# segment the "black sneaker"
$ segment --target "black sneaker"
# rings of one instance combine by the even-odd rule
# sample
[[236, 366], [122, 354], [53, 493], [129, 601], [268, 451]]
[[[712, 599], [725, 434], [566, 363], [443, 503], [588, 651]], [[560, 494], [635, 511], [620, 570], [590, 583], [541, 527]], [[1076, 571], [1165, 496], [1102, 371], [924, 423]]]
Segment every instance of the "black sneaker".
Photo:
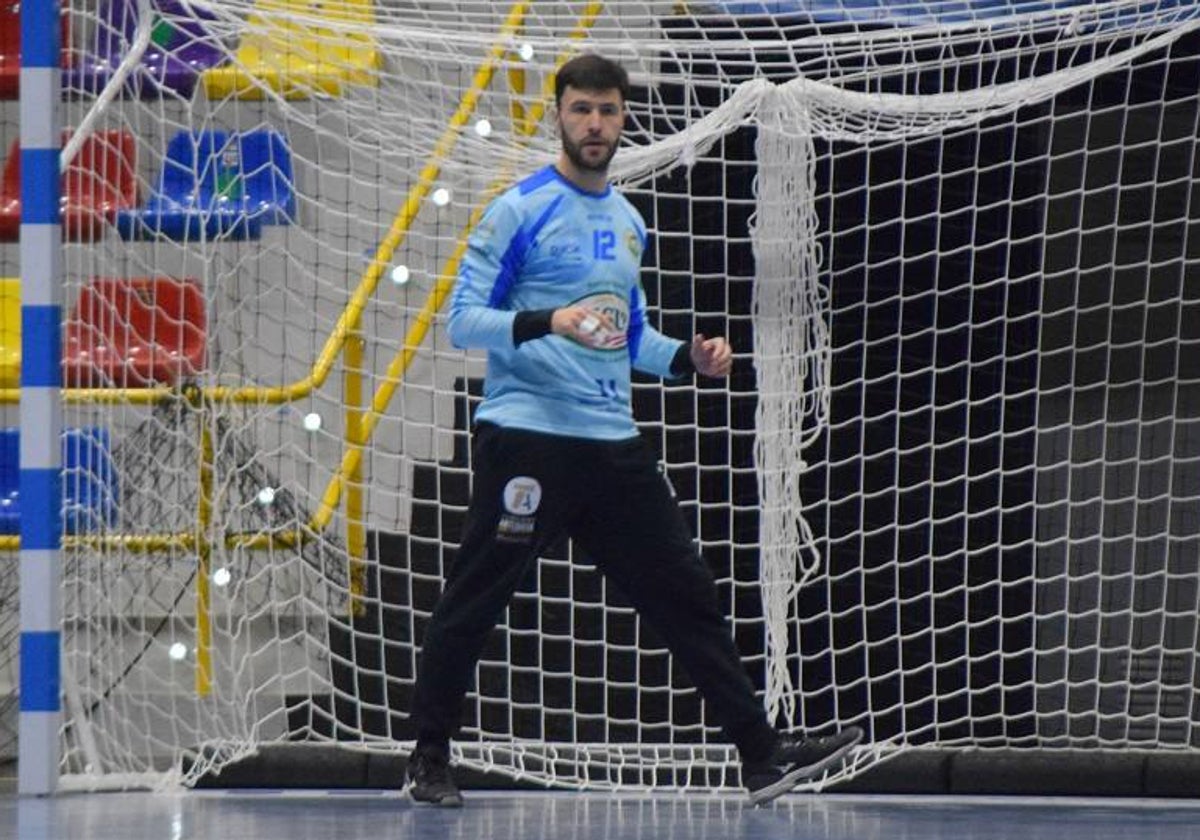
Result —
[[414, 801], [425, 802], [442, 807], [463, 807], [463, 798], [451, 775], [448, 759], [443, 752], [430, 750], [414, 750], [409, 759], [406, 773], [408, 781], [407, 792]]
[[770, 759], [762, 763], [744, 764], [742, 769], [743, 783], [749, 793], [749, 800], [752, 805], [761, 806], [773, 800], [803, 781], [814, 778], [839, 765], [864, 736], [860, 727], [850, 726], [832, 735], [804, 739], [783, 733]]

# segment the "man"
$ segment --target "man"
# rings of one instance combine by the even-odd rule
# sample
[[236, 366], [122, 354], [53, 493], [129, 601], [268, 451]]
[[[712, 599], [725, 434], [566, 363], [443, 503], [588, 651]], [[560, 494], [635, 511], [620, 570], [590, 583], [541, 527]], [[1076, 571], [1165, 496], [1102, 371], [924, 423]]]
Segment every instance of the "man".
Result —
[[458, 729], [462, 703], [486, 639], [533, 560], [566, 531], [662, 637], [705, 699], [708, 713], [740, 751], [743, 781], [754, 804], [764, 803], [840, 762], [863, 735], [855, 726], [828, 737], [803, 740], [774, 731], [740, 662], [727, 618], [720, 612], [713, 577], [695, 550], [687, 524], [648, 447], [640, 439], [631, 412], [631, 367], [656, 375], [725, 377], [731, 369], [732, 351], [724, 339], [696, 335], [689, 343], [666, 337], [649, 325], [639, 275], [647, 233], [639, 213], [609, 185], [606, 174], [622, 133], [629, 80], [622, 66], [594, 54], [567, 61], [556, 76], [556, 97], [562, 150], [555, 164], [537, 172], [495, 200], [471, 238], [451, 304], [447, 331], [456, 346], [488, 349], [488, 369], [473, 440], [474, 487], [460, 548], [425, 634], [411, 713], [418, 741], [409, 763], [409, 792], [413, 799], [449, 807], [463, 804], [448, 767], [449, 743]]

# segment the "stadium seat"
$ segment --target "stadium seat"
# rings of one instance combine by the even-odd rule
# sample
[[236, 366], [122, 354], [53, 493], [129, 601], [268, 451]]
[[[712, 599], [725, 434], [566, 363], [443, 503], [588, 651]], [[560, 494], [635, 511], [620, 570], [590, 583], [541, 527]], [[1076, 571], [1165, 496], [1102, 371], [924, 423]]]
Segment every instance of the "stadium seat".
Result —
[[[88, 135], [68, 167], [63, 181], [62, 220], [64, 238], [74, 241], [91, 241], [104, 236], [107, 222], [113, 220], [118, 210], [136, 207], [138, 200], [135, 141], [129, 132], [110, 130]], [[14, 140], [9, 148], [0, 185], [0, 241], [16, 241], [19, 236], [21, 209], [19, 140]], [[64, 142], [71, 136], [64, 133]]]
[[68, 387], [145, 387], [153, 385], [172, 385], [201, 371], [206, 361], [206, 311], [203, 296], [196, 282], [164, 277], [145, 277], [129, 279], [97, 278], [83, 288], [67, 323], [64, 347], [64, 378]]
[[[21, 4], [15, 0], [0, 0], [0, 100], [11, 100], [19, 98], [20, 44], [20, 12]], [[69, 20], [65, 3], [63, 8], [61, 33], [62, 55], [61, 59], [63, 67], [71, 67], [72, 56], [68, 46], [70, 42]]]
[[163, 237], [173, 240], [226, 239], [260, 239], [263, 225], [290, 225], [296, 211], [291, 154], [284, 136], [274, 131], [262, 130], [239, 134], [222, 131], [180, 132], [169, 143], [159, 181], [144, 207], [117, 213], [118, 232], [124, 239], [148, 239]]
[[[139, 60], [139, 67], [125, 80], [124, 91], [125, 95], [155, 98], [171, 92], [185, 99], [190, 99], [201, 72], [221, 64], [225, 57], [216, 41], [206, 28], [206, 21], [214, 19], [212, 13], [176, 0], [149, 0], [156, 20], [151, 30], [151, 42]], [[89, 49], [76, 56], [72, 67], [66, 74], [67, 85], [74, 94], [97, 94], [106, 86], [113, 76], [134, 38], [140, 15], [138, 0], [103, 0], [98, 10], [99, 23], [94, 28], [94, 39]]]
[[206, 71], [203, 75], [203, 85], [209, 100], [233, 97], [244, 99], [265, 99], [269, 90], [288, 99], [305, 99], [317, 96], [341, 96], [351, 85], [378, 86], [378, 70], [382, 67], [381, 53], [375, 40], [364, 32], [347, 32], [345, 27], [337, 28], [316, 25], [310, 22], [314, 17], [369, 27], [375, 22], [372, 0], [261, 0], [247, 22], [234, 62]]
[[[111, 457], [110, 437], [107, 429], [95, 427], [64, 429], [63, 436], [62, 462], [64, 467], [62, 516], [64, 532], [70, 534], [93, 532], [113, 526], [116, 522], [118, 494], [116, 473]], [[20, 431], [17, 427], [0, 429], [0, 534], [14, 535], [20, 532], [19, 462]]]
[[14, 388], [19, 386], [21, 355], [21, 345], [20, 278], [1, 278], [0, 283], [0, 388]]

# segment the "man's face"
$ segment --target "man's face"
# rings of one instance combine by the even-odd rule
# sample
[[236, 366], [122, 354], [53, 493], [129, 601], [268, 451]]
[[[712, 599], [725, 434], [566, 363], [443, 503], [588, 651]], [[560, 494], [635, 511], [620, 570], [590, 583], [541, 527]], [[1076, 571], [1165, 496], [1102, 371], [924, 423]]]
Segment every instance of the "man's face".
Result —
[[563, 93], [559, 107], [558, 121], [564, 151], [571, 163], [581, 170], [595, 172], [605, 172], [617, 148], [624, 124], [623, 101], [619, 90], [615, 89], [601, 91], [583, 90], [568, 86]]

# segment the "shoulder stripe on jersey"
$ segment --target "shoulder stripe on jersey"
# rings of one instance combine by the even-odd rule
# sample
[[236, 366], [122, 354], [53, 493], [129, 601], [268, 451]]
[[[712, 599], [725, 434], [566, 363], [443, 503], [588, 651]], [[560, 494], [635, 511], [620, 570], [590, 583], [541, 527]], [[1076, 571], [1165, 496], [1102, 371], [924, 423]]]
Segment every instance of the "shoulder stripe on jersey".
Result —
[[489, 308], [499, 308], [504, 301], [516, 280], [518, 272], [523, 262], [525, 254], [528, 249], [528, 237], [522, 227], [514, 235], [500, 261], [500, 270], [493, 283], [488, 302]]
[[503, 303], [516, 280], [519, 272], [530, 249], [535, 244], [537, 235], [550, 219], [564, 198], [561, 193], [550, 202], [531, 228], [520, 228], [514, 235], [500, 261], [501, 269], [493, 285], [489, 298], [489, 306], [496, 309]]
[[541, 230], [550, 219], [561, 204], [564, 198], [564, 194], [559, 194], [554, 199], [546, 208], [528, 232], [528, 241], [531, 246], [536, 242], [536, 239]]
[[544, 185], [557, 180], [556, 171], [552, 165], [549, 165], [534, 173], [523, 180], [518, 184], [518, 188], [521, 195], [526, 195]]

